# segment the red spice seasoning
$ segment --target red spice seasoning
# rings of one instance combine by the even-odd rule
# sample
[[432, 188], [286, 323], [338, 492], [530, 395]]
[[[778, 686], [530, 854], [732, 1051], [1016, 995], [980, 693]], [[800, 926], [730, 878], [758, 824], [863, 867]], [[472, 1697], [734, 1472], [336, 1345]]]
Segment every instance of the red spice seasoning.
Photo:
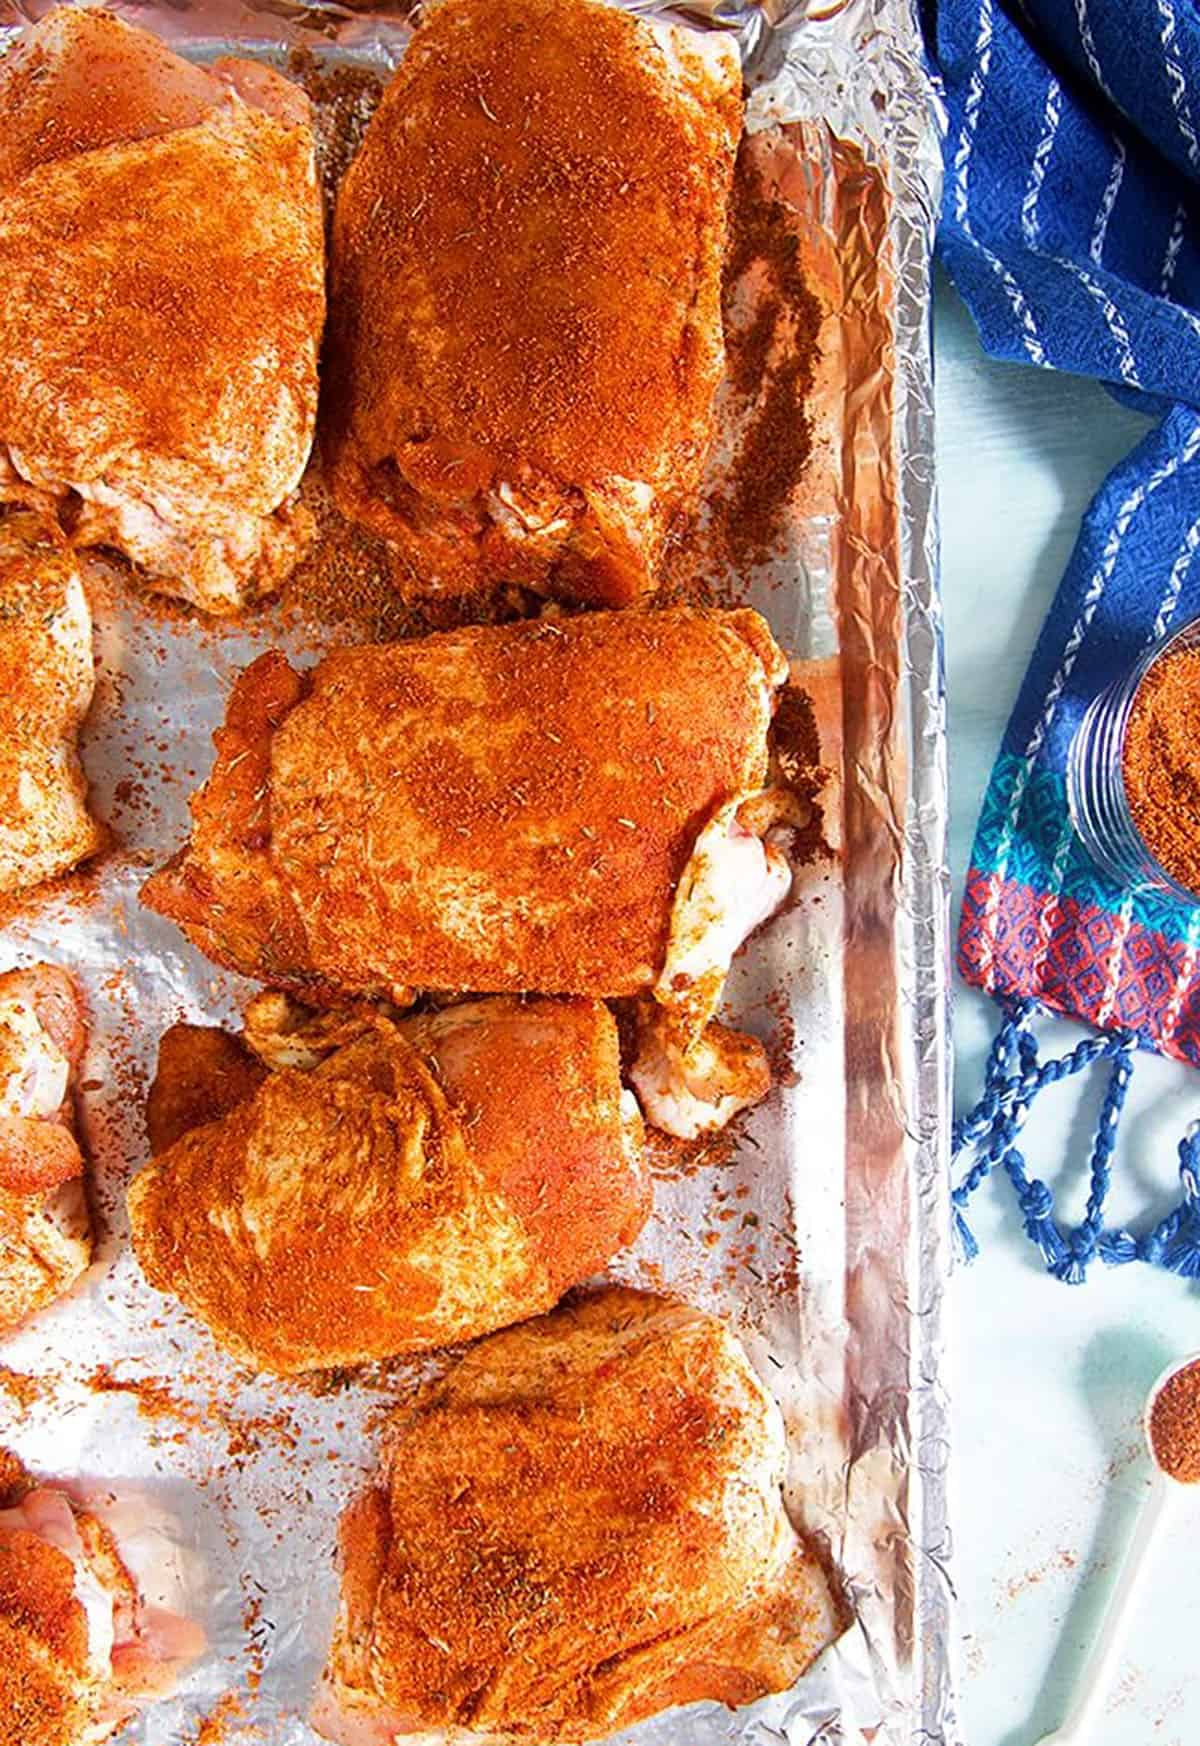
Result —
[[1122, 765], [1124, 783], [1133, 820], [1150, 853], [1179, 884], [1200, 895], [1200, 648], [1177, 648], [1152, 665], [1136, 692], [1125, 734]]
[[714, 505], [714, 537], [719, 551], [740, 572], [773, 558], [784, 538], [788, 508], [808, 462], [813, 442], [806, 407], [817, 363], [821, 310], [809, 286], [794, 215], [766, 184], [750, 144], [744, 140], [737, 162], [723, 294], [728, 381], [738, 421], [735, 450], [727, 479]]
[[9, 1449], [0, 1446], [0, 1508], [15, 1507], [26, 1493], [33, 1488], [33, 1481], [19, 1457]]
[[327, 226], [331, 224], [338, 186], [358, 151], [369, 122], [382, 96], [384, 81], [375, 71], [344, 65], [326, 67], [309, 48], [298, 48], [290, 54], [287, 65], [288, 76], [303, 87], [312, 104], [317, 161], [324, 193]]
[[1169, 1378], [1155, 1396], [1150, 1417], [1150, 1438], [1156, 1462], [1172, 1479], [1185, 1484], [1200, 1484], [1200, 1359], [1185, 1366]]
[[0, 1392], [8, 1396], [20, 1407], [28, 1411], [48, 1392], [50, 1386], [46, 1379], [15, 1371], [6, 1366], [0, 1366]]

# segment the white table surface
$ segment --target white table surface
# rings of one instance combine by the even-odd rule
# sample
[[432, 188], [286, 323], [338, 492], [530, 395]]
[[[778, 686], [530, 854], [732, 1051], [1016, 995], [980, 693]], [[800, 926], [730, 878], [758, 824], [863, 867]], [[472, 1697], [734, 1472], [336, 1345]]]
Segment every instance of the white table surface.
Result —
[[[960, 1603], [963, 1732], [968, 1746], [1031, 1746], [1061, 1721], [1111, 1583], [1145, 1482], [1139, 1420], [1146, 1390], [1166, 1363], [1200, 1346], [1200, 1290], [1193, 1284], [1139, 1264], [1110, 1272], [1097, 1262], [1086, 1286], [1070, 1288], [1049, 1278], [1022, 1232], [1006, 1179], [980, 1189], [971, 1221], [983, 1251], [972, 1267], [959, 1267], [951, 1294], [956, 1580]], [[954, 924], [978, 808], [1002, 728], [1088, 499], [1104, 475], [1149, 426], [1092, 383], [986, 360], [965, 310], [944, 279], [936, 303], [938, 454], [948, 682]], [[1200, 1503], [1198, 1496], [1146, 1597], [1096, 1746], [1195, 1746], [1200, 1739], [1200, 1678], [1193, 1673], [1200, 1622]], [[1112, 1208], [1119, 1220], [1161, 1216], [1176, 1199], [1176, 1147], [1187, 1121], [1200, 1114], [1200, 1075], [1148, 1056], [1138, 1061], [1115, 1169]], [[1082, 1211], [1098, 1080], [1047, 1091], [1025, 1134], [1030, 1171], [1067, 1186], [1063, 1209], [1073, 1221]], [[985, 997], [954, 979], [957, 1109], [976, 1096], [996, 1011]], [[1046, 1032], [1070, 1046], [1080, 1029], [1057, 1021]]]

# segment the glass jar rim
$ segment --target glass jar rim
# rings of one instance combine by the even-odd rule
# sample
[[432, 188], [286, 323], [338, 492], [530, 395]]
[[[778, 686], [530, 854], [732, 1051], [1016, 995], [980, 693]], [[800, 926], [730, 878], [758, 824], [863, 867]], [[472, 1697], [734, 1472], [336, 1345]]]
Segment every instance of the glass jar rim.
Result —
[[1200, 642], [1200, 612], [1185, 622], [1165, 632], [1144, 651], [1121, 683], [1120, 718], [1117, 746], [1120, 779], [1119, 790], [1129, 827], [1157, 876], [1173, 895], [1189, 907], [1200, 907], [1200, 892], [1184, 885], [1168, 871], [1150, 847], [1134, 816], [1125, 781], [1125, 747], [1127, 730], [1137, 696], [1151, 670], [1174, 651], [1176, 645], [1192, 633]]

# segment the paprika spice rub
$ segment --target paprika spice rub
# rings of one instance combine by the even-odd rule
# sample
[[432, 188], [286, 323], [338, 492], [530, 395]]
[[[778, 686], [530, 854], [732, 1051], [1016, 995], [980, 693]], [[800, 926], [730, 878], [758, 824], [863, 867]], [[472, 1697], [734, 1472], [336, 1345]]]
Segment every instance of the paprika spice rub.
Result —
[[395, 547], [402, 587], [414, 596], [471, 594], [502, 583], [594, 605], [624, 605], [655, 588], [669, 529], [693, 504], [713, 434], [713, 400], [724, 366], [719, 297], [730, 185], [742, 116], [741, 64], [729, 36], [637, 18], [600, 0], [446, 0], [426, 9], [338, 193], [331, 243], [331, 312], [323, 398], [325, 464], [338, 508]]
[[1136, 691], [1124, 737], [1121, 769], [1131, 817], [1147, 849], [1173, 880], [1200, 898], [1200, 647], [1176, 647], [1152, 665]]
[[1151, 1406], [1149, 1426], [1150, 1439], [1156, 1463], [1169, 1477], [1183, 1484], [1200, 1484], [1200, 1359], [1180, 1367], [1158, 1390]]

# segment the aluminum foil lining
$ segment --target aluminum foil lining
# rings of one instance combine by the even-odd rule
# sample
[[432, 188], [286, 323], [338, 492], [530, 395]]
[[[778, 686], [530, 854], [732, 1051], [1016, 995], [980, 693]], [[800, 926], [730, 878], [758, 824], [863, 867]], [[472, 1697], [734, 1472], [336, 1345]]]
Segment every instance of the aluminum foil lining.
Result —
[[[698, 4], [633, 8], [736, 34], [749, 81], [748, 127], [762, 179], [789, 211], [822, 312], [812, 455], [789, 513], [785, 555], [724, 579], [728, 596], [757, 605], [803, 668], [837, 784], [826, 816], [841, 853], [801, 870], [797, 902], [740, 956], [729, 985], [727, 1017], [765, 1037], [782, 1069], [773, 1095], [740, 1129], [735, 1151], [658, 1180], [656, 1217], [611, 1276], [680, 1294], [729, 1318], [783, 1407], [790, 1437], [789, 1504], [832, 1555], [854, 1609], [854, 1624], [793, 1690], [733, 1713], [709, 1704], [668, 1713], [621, 1736], [641, 1746], [955, 1742], [946, 1502], [947, 1405], [941, 1378], [949, 1249], [946, 1142], [948, 1098], [944, 728], [933, 479], [929, 258], [939, 179], [939, 118], [906, 0]], [[185, 837], [187, 796], [211, 763], [210, 737], [237, 667], [272, 644], [305, 661], [354, 629], [275, 606], [218, 626], [148, 600], [114, 565], [88, 560], [100, 682], [83, 749], [97, 807], [116, 840], [97, 870], [33, 897], [4, 928], [0, 965], [50, 958], [77, 973], [93, 1022], [80, 1112], [94, 1167], [101, 1247], [85, 1288], [0, 1347], [0, 1435], [38, 1472], [140, 1497], [152, 1511], [163, 1570], [161, 1592], [201, 1620], [211, 1647], [180, 1690], [127, 1730], [147, 1746], [200, 1740], [313, 1746], [306, 1714], [325, 1651], [337, 1592], [333, 1552], [338, 1512], [373, 1467], [378, 1422], [407, 1379], [396, 1366], [302, 1384], [256, 1379], [236, 1369], [180, 1308], [145, 1285], [129, 1251], [122, 1190], [146, 1157], [141, 1106], [161, 1031], [177, 1019], [216, 1022], [236, 1016], [250, 986], [213, 968], [136, 900], [140, 879]], [[156, 0], [114, 8], [200, 58], [232, 48], [284, 61], [291, 50], [385, 72], [404, 52], [407, 10], [228, 0]], [[0, 0], [0, 41], [47, 7]], [[737, 412], [728, 408], [724, 447], [737, 444]]]

